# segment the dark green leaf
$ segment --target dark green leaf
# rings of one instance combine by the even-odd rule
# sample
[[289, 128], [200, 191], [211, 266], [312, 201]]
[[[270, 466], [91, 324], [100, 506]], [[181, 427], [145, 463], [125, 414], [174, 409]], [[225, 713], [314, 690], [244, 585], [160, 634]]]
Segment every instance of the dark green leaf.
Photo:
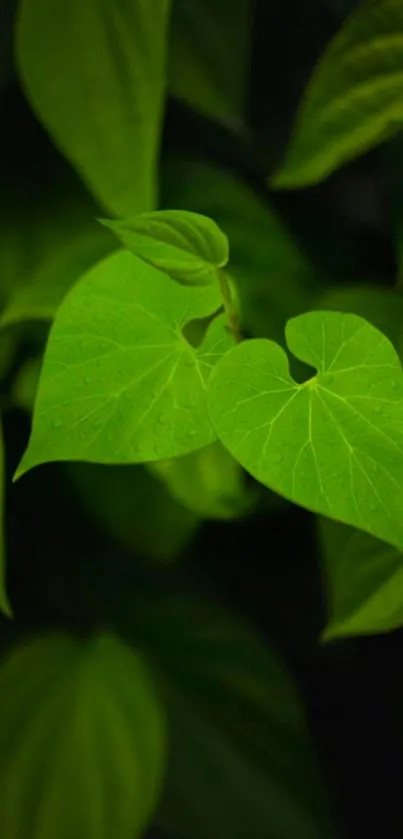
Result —
[[116, 221], [103, 220], [102, 223], [113, 231], [125, 247], [150, 264], [166, 273], [172, 278], [184, 284], [207, 284], [213, 281], [217, 269], [226, 265], [228, 258], [228, 240], [213, 220], [204, 216], [189, 212], [174, 210], [140, 215], [130, 220]]
[[121, 251], [102, 261], [78, 282], [62, 303], [52, 329], [45, 355], [34, 414], [31, 440], [19, 470], [20, 474], [38, 464], [51, 460], [72, 460], [105, 463], [137, 463], [169, 459], [201, 448], [216, 439], [207, 411], [206, 385], [212, 369], [220, 356], [234, 344], [226, 328], [226, 318], [223, 314], [213, 320], [200, 347], [194, 349], [183, 336], [183, 326], [194, 319], [206, 317], [218, 310], [221, 300], [218, 284], [189, 288], [175, 283], [167, 276], [127, 251]]
[[299, 385], [290, 377], [287, 355], [282, 348], [272, 342], [261, 340], [245, 342], [232, 349], [218, 364], [209, 383], [210, 415], [220, 439], [233, 455], [257, 480], [291, 500], [314, 511], [360, 528], [398, 547], [403, 548], [403, 374], [399, 359], [389, 340], [364, 320], [354, 315], [331, 312], [312, 312], [293, 319], [287, 323], [286, 333], [288, 348], [297, 358], [317, 369], [317, 375]]
[[131, 839], [140, 835], [154, 810], [159, 792], [164, 756], [164, 727], [159, 706], [145, 668], [134, 652], [112, 637], [104, 635], [84, 644], [63, 635], [49, 635], [14, 649], [0, 667], [0, 826], [3, 839], [49, 839], [104, 839]]
[[158, 601], [138, 600], [130, 609], [131, 620], [159, 674], [162, 694], [167, 708], [171, 743], [166, 780], [158, 822], [171, 835], [182, 839], [267, 839], [272, 836], [278, 839], [334, 839], [336, 833], [331, 823], [329, 806], [313, 747], [309, 737], [301, 701], [288, 673], [271, 648], [264, 645], [250, 629], [215, 603], [183, 595]]
[[284, 166], [274, 177], [273, 184], [281, 188], [300, 187], [321, 181], [337, 168], [395, 134], [403, 126], [403, 6], [400, 0], [367, 0], [351, 16], [325, 52], [305, 93], [297, 119], [294, 132]]
[[106, 4], [101, 0], [22, 0], [17, 31], [17, 53], [20, 75], [30, 103], [59, 148], [77, 170], [103, 205], [119, 217], [153, 209], [156, 201], [156, 167], [164, 102], [166, 47], [170, 0], [116, 0]]
[[158, 561], [171, 561], [176, 559], [183, 551], [194, 535], [200, 523], [198, 516], [182, 505], [170, 494], [162, 483], [140, 466], [126, 467], [102, 466], [91, 464], [68, 464], [68, 474], [86, 509], [94, 518], [101, 528], [105, 530], [124, 547], [134, 552]]
[[330, 520], [320, 519], [319, 525], [328, 582], [329, 622], [323, 633], [324, 641], [340, 637], [388, 632], [403, 626], [403, 554], [384, 542]]
[[173, 5], [168, 82], [170, 89], [174, 95], [213, 119], [239, 127], [243, 121], [249, 71], [253, 0], [203, 0], [176, 0]]

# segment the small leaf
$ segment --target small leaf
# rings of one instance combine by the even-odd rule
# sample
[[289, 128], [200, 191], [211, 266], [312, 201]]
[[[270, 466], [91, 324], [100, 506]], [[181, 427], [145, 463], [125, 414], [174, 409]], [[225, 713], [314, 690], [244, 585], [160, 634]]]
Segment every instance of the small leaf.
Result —
[[137, 463], [172, 458], [207, 445], [216, 438], [207, 411], [206, 386], [212, 367], [233, 342], [226, 328], [226, 317], [222, 315], [212, 321], [200, 348], [195, 349], [183, 337], [183, 328], [190, 320], [206, 317], [218, 310], [221, 300], [218, 285], [196, 288], [188, 288], [172, 282], [167, 276], [127, 251], [120, 251], [99, 263], [78, 282], [62, 303], [51, 331], [41, 374], [30, 442], [18, 471], [19, 475], [36, 465], [51, 460], [78, 460], [103, 463]]
[[367, 534], [352, 529], [328, 519], [319, 519], [319, 525], [328, 582], [329, 622], [322, 635], [325, 641], [342, 637], [389, 632], [403, 626], [403, 554], [395, 548]]
[[14, 649], [0, 666], [0, 828], [3, 839], [36, 835], [36, 839], [82, 837], [125, 839], [139, 836], [152, 815], [159, 792], [164, 758], [164, 727], [159, 706], [146, 670], [134, 652], [111, 636], [103, 635], [83, 644], [69, 637], [55, 634], [42, 637]]
[[216, 269], [225, 266], [228, 260], [228, 241], [215, 222], [209, 218], [190, 212], [171, 210], [140, 215], [130, 220], [116, 221], [102, 220], [103, 224], [112, 230], [125, 247], [150, 264], [166, 273], [172, 278], [184, 284], [208, 284], [214, 280]]
[[96, 196], [107, 209], [121, 216], [152, 209], [155, 203], [155, 179], [165, 92], [167, 30], [171, 0], [116, 0], [106, 4], [100, 0], [22, 0], [17, 29], [17, 56], [21, 80], [31, 105], [58, 147], [76, 169]]
[[12, 611], [6, 591], [5, 572], [5, 550], [4, 527], [4, 502], [5, 484], [4, 470], [5, 466], [4, 461], [5, 460], [3, 430], [1, 420], [0, 423], [0, 608], [7, 617], [12, 617]]
[[247, 184], [218, 167], [195, 161], [179, 163], [175, 161], [165, 172], [165, 200], [172, 205], [196, 210], [200, 213], [213, 217], [227, 236], [230, 244], [230, 260], [228, 268], [236, 282], [240, 299], [241, 329], [255, 337], [267, 337], [280, 342], [284, 340], [284, 327], [287, 319], [310, 308], [317, 281], [313, 267], [300, 251], [288, 231], [270, 205], [263, 203]]
[[86, 510], [96, 521], [100, 528], [125, 548], [143, 557], [160, 562], [172, 562], [180, 556], [192, 539], [200, 524], [198, 516], [174, 498], [167, 490], [162, 482], [158, 480], [142, 466], [106, 466], [84, 463], [67, 464], [68, 475]]
[[173, 95], [189, 104], [197, 110], [218, 121], [226, 123], [231, 127], [239, 127], [243, 121], [249, 71], [252, 30], [252, 0], [201, 0], [175, 0], [173, 5], [168, 75], [169, 88]]
[[167, 461], [160, 461], [149, 466], [151, 472], [162, 480], [173, 497], [185, 507], [203, 518], [228, 519], [243, 515], [252, 507], [253, 495], [245, 485], [243, 473], [239, 465], [218, 440], [208, 446], [190, 454]]
[[286, 354], [277, 344], [262, 340], [246, 342], [234, 348], [218, 364], [209, 384], [210, 414], [218, 435], [226, 447], [255, 478], [287, 498], [313, 511], [355, 526], [399, 547], [403, 546], [403, 374], [399, 359], [388, 339], [362, 319], [354, 315], [331, 312], [313, 312], [290, 320], [286, 329], [287, 346], [297, 358], [317, 369], [318, 374], [302, 384], [296, 383], [290, 376]]
[[325, 52], [306, 91], [297, 119], [294, 133], [284, 165], [271, 181], [278, 188], [300, 187], [319, 182], [343, 164], [363, 153], [382, 141], [394, 135], [403, 125], [403, 6], [400, 0], [370, 0], [363, 3], [350, 17]]

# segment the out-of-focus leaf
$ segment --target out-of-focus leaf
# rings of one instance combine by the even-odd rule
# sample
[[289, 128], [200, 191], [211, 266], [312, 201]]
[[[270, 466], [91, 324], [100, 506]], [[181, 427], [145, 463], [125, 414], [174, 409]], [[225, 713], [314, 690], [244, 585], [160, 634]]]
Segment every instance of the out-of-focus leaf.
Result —
[[242, 329], [256, 337], [268, 337], [284, 344], [284, 327], [287, 319], [310, 308], [314, 296], [317, 278], [312, 267], [299, 250], [273, 210], [262, 202], [242, 181], [218, 168], [199, 162], [182, 163], [175, 162], [165, 169], [165, 187], [163, 197], [165, 205], [188, 209], [212, 217], [228, 237], [230, 246], [230, 258], [228, 269], [236, 282], [240, 299]]
[[12, 617], [12, 613], [6, 590], [5, 571], [5, 560], [6, 562], [5, 551], [4, 524], [4, 495], [5, 491], [4, 480], [4, 465], [5, 458], [2, 422], [0, 416], [0, 608], [8, 617]]
[[42, 637], [14, 649], [0, 666], [0, 826], [3, 839], [22, 839], [34, 836], [38, 839], [66, 839], [88, 837], [99, 839], [126, 839], [139, 836], [152, 815], [159, 794], [165, 753], [164, 721], [145, 667], [135, 653], [112, 636], [101, 635], [83, 644], [67, 636], [55, 634]]
[[356, 314], [369, 322], [388, 337], [398, 351], [402, 339], [403, 311], [403, 295], [392, 289], [373, 286], [359, 285], [342, 288], [336, 287], [328, 290], [315, 302], [315, 308], [322, 310], [330, 310]]
[[243, 122], [249, 71], [253, 0], [197, 0], [175, 0], [173, 7], [169, 61], [169, 86], [172, 93], [209, 117], [238, 128]]
[[129, 620], [160, 676], [161, 691], [167, 708], [170, 734], [170, 750], [165, 787], [157, 822], [171, 835], [183, 839], [242, 839], [246, 837], [286, 839], [334, 839], [337, 833], [330, 816], [329, 804], [312, 744], [308, 734], [301, 700], [288, 673], [272, 649], [264, 645], [248, 627], [209, 601], [183, 596], [131, 603]]
[[15, 378], [12, 386], [11, 395], [12, 404], [29, 413], [32, 412], [35, 400], [39, 380], [42, 361], [40, 356], [35, 358], [30, 358], [22, 365]]
[[171, 494], [177, 501], [202, 518], [229, 519], [244, 515], [251, 507], [254, 494], [246, 487], [244, 474], [239, 465], [224, 447], [217, 441], [193, 453], [171, 460], [158, 462], [149, 466], [152, 473], [163, 481]]
[[403, 127], [403, 6], [400, 0], [367, 0], [350, 16], [323, 55], [305, 92], [284, 166], [273, 178], [273, 184], [281, 188], [295, 188], [318, 183], [340, 166], [394, 135]]
[[103, 529], [125, 547], [155, 560], [170, 561], [175, 559], [184, 549], [199, 526], [200, 519], [172, 497], [163, 484], [141, 467], [125, 467], [103, 466], [88, 464], [69, 464], [68, 473], [78, 494], [88, 511]]
[[329, 621], [323, 633], [324, 641], [342, 637], [388, 632], [403, 626], [403, 553], [391, 546], [369, 535], [324, 518], [319, 518], [319, 530], [328, 584]]
[[101, 0], [22, 0], [17, 31], [17, 53], [20, 75], [30, 103], [58, 146], [106, 208], [121, 217], [154, 209], [156, 166], [164, 104], [167, 30], [171, 1], [167, 0], [116, 0], [106, 4]]

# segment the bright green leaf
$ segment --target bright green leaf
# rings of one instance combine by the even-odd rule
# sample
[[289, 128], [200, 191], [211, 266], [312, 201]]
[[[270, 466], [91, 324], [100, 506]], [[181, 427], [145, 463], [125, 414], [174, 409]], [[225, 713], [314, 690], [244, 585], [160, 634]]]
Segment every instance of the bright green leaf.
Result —
[[366, 0], [351, 16], [329, 46], [318, 65], [301, 105], [294, 132], [284, 166], [274, 177], [273, 184], [281, 188], [299, 187], [320, 182], [340, 166], [393, 135], [403, 126], [403, 6], [400, 0]]
[[173, 7], [168, 79], [170, 91], [177, 97], [208, 116], [221, 122], [227, 122], [233, 127], [239, 127], [243, 120], [249, 72], [253, 0], [203, 0], [175, 0]]
[[219, 362], [209, 385], [210, 414], [218, 435], [226, 447], [255, 478], [287, 498], [311, 510], [355, 526], [399, 547], [403, 546], [403, 374], [399, 359], [388, 339], [362, 319], [354, 315], [317, 311], [289, 320], [286, 330], [288, 349], [299, 359], [317, 369], [318, 374], [302, 384], [296, 383], [290, 376], [287, 357], [282, 348], [272, 342], [261, 340], [246, 342], [234, 348]]
[[329, 804], [312, 742], [309, 736], [302, 702], [288, 672], [271, 647], [262, 643], [256, 634], [236, 616], [228, 614], [222, 604], [181, 593], [181, 597], [164, 596], [154, 600], [141, 596], [128, 599], [128, 613], [134, 635], [141, 639], [142, 646], [154, 664], [167, 712], [171, 746], [161, 806], [156, 821], [168, 834], [182, 839], [242, 839], [246, 837], [286, 839], [334, 839], [336, 831], [332, 824]]
[[127, 839], [140, 835], [153, 812], [159, 792], [164, 758], [164, 727], [159, 706], [146, 670], [135, 653], [111, 636], [103, 635], [83, 644], [62, 634], [45, 636], [14, 649], [0, 666], [0, 828], [3, 839], [21, 839], [35, 835], [36, 839], [70, 839], [76, 837]]
[[31, 439], [18, 471], [20, 475], [39, 463], [51, 460], [78, 460], [103, 463], [136, 463], [167, 459], [196, 450], [212, 442], [216, 437], [208, 416], [206, 386], [212, 367], [233, 342], [226, 328], [226, 318], [223, 314], [213, 320], [200, 347], [192, 348], [183, 335], [183, 329], [188, 322], [214, 313], [220, 305], [219, 285], [189, 288], [175, 283], [162, 273], [127, 251], [120, 251], [99, 263], [78, 282], [62, 303], [51, 331], [45, 355], [34, 414]]
[[114, 232], [125, 248], [178, 281], [185, 284], [207, 284], [212, 282], [217, 269], [226, 265], [228, 261], [228, 241], [215, 222], [209, 218], [190, 212], [171, 210], [140, 215], [130, 220], [116, 221], [103, 220], [102, 223]]
[[388, 632], [403, 626], [403, 554], [391, 546], [367, 534], [352, 529], [328, 519], [320, 519], [319, 524], [328, 584], [329, 622], [323, 633], [324, 640], [330, 640], [341, 637]]
[[2, 423], [0, 421], [0, 608], [8, 617], [12, 617], [12, 610], [6, 593], [5, 570], [5, 550], [4, 527], [4, 493], [5, 489], [4, 484], [4, 461], [5, 459]]
[[244, 514], [252, 507], [253, 494], [247, 490], [240, 466], [218, 440], [210, 445], [190, 454], [167, 461], [161, 461], [150, 465], [149, 469], [166, 484], [168, 490], [176, 500], [202, 518], [230, 519]]
[[100, 0], [22, 0], [17, 30], [17, 55], [20, 74], [25, 91], [35, 112], [48, 130], [52, 138], [104, 206], [119, 217], [153, 209], [156, 198], [156, 168], [164, 103], [167, 30], [171, 0], [116, 0], [106, 5]]
[[241, 328], [255, 337], [268, 337], [279, 342], [283, 341], [285, 324], [288, 318], [307, 310], [311, 307], [315, 291], [317, 279], [313, 268], [294, 242], [290, 234], [270, 205], [266, 204], [241, 180], [217, 167], [199, 162], [176, 162], [165, 168], [164, 202], [169, 205], [192, 209], [214, 219], [227, 236], [230, 244], [230, 260], [228, 269], [236, 282], [240, 298]]
[[142, 466], [104, 466], [92, 464], [73, 464], [67, 466], [69, 478], [89, 514], [94, 517], [98, 525], [125, 548], [137, 554], [158, 561], [169, 562], [179, 557], [193, 537], [200, 524], [198, 516], [180, 503], [169, 493], [162, 482], [158, 480]]

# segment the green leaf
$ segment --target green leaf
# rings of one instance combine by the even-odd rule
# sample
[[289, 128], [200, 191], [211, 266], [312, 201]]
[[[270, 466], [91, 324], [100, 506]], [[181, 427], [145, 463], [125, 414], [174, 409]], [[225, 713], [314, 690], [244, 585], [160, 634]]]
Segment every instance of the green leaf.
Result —
[[241, 180], [215, 166], [193, 161], [183, 163], [175, 162], [165, 168], [164, 202], [169, 205], [192, 209], [214, 219], [227, 236], [230, 244], [230, 259], [228, 270], [235, 279], [240, 297], [241, 325], [243, 331], [257, 337], [268, 337], [279, 342], [283, 341], [285, 324], [287, 319], [310, 308], [316, 291], [316, 276], [313, 268], [294, 242], [290, 234], [270, 205], [265, 203]]
[[247, 490], [241, 468], [218, 440], [208, 446], [190, 454], [167, 461], [161, 461], [149, 466], [151, 472], [162, 480], [173, 497], [184, 506], [202, 518], [229, 519], [245, 514], [252, 507], [253, 493]]
[[330, 809], [313, 746], [308, 733], [304, 710], [301, 700], [288, 672], [271, 647], [264, 645], [256, 634], [236, 616], [228, 614], [220, 603], [183, 594], [179, 597], [139, 598], [128, 607], [133, 631], [154, 663], [168, 717], [171, 747], [160, 811], [156, 822], [171, 835], [183, 839], [242, 839], [246, 837], [286, 839], [332, 839], [337, 834], [331, 823]]
[[12, 617], [12, 610], [8, 598], [6, 590], [5, 571], [5, 550], [4, 527], [4, 509], [5, 479], [4, 475], [5, 467], [4, 459], [5, 461], [4, 442], [2, 424], [0, 420], [0, 608], [7, 617]]
[[156, 168], [164, 103], [166, 47], [170, 0], [116, 0], [106, 5], [100, 0], [68, 0], [22, 0], [17, 30], [17, 56], [21, 80], [32, 107], [49, 132], [53, 140], [104, 206], [119, 217], [153, 209], [156, 199]]
[[159, 793], [164, 757], [164, 727], [159, 706], [146, 670], [135, 653], [111, 636], [101, 635], [86, 643], [81, 643], [67, 636], [54, 634], [42, 637], [14, 649], [2, 663], [0, 673], [0, 824], [3, 839], [36, 835], [36, 839], [82, 837], [126, 839], [139, 836], [152, 815]]
[[272, 342], [261, 340], [246, 342], [236, 347], [219, 362], [209, 385], [210, 414], [218, 435], [226, 447], [255, 478], [287, 498], [311, 510], [360, 528], [398, 547], [403, 546], [403, 375], [398, 356], [387, 338], [358, 316], [334, 312], [312, 312], [290, 320], [287, 325], [286, 336], [289, 349], [297, 358], [317, 369], [318, 374], [302, 384], [296, 383], [290, 376], [287, 357], [282, 348]]
[[403, 7], [400, 0], [367, 0], [350, 17], [325, 52], [305, 93], [297, 118], [294, 132], [284, 166], [271, 180], [275, 187], [300, 187], [321, 181], [343, 164], [363, 153], [382, 141], [394, 135], [403, 126]]
[[181, 504], [169, 493], [162, 482], [158, 480], [142, 466], [104, 466], [80, 463], [67, 465], [68, 475], [85, 508], [101, 528], [126, 549], [156, 561], [169, 562], [175, 560], [185, 549], [199, 527], [200, 521], [197, 515]]
[[209, 218], [190, 212], [174, 210], [144, 214], [128, 220], [118, 221], [101, 220], [103, 224], [112, 230], [125, 247], [150, 264], [166, 273], [172, 278], [184, 284], [207, 284], [213, 281], [217, 269], [226, 265], [229, 256], [228, 241], [215, 222]]
[[34, 405], [39, 381], [42, 363], [42, 356], [27, 359], [19, 370], [13, 382], [11, 393], [11, 401], [13, 405], [29, 413], [32, 412]]
[[77, 283], [62, 303], [51, 331], [45, 355], [34, 414], [31, 439], [18, 471], [20, 475], [37, 464], [53, 460], [78, 460], [103, 463], [136, 463], [167, 459], [196, 450], [212, 442], [216, 437], [208, 416], [206, 386], [212, 367], [233, 342], [226, 328], [226, 319], [223, 314], [213, 320], [200, 347], [192, 348], [183, 335], [183, 327], [193, 319], [206, 317], [219, 309], [221, 297], [218, 285], [188, 288], [172, 282], [167, 276], [127, 251], [121, 251], [100, 262]]
[[195, 109], [220, 122], [227, 122], [233, 127], [239, 127], [243, 121], [249, 73], [253, 0], [238, 0], [235, 4], [230, 0], [176, 0], [173, 6], [168, 77], [169, 88], [173, 95], [189, 104]]
[[328, 584], [329, 622], [322, 635], [325, 641], [342, 637], [389, 632], [403, 626], [403, 554], [391, 546], [373, 537], [327, 519], [319, 519], [319, 526]]

